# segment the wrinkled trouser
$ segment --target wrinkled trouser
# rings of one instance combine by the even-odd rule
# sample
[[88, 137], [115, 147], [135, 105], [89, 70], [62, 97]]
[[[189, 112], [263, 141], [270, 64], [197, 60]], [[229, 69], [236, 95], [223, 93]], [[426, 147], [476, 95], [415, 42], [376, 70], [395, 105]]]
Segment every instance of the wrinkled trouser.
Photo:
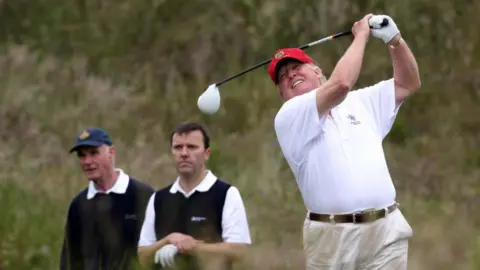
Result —
[[403, 270], [407, 269], [408, 254], [408, 241], [412, 236], [412, 229], [399, 209], [397, 209], [385, 217], [370, 223], [361, 223], [357, 224], [349, 223], [333, 223], [313, 221], [309, 220], [308, 215], [304, 222], [303, 235], [304, 252], [306, 257], [306, 265], [308, 270], [385, 270], [393, 269], [398, 270]]

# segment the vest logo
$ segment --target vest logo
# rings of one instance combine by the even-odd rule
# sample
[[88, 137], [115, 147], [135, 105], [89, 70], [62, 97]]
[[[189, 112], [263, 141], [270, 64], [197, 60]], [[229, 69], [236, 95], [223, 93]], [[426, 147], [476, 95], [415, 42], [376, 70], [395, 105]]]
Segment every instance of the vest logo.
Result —
[[203, 217], [192, 216], [191, 219], [191, 221], [196, 222], [198, 222], [206, 220], [206, 219], [207, 218]]
[[130, 220], [136, 220], [137, 219], [135, 214], [126, 214], [125, 217], [126, 220], [132, 219]]

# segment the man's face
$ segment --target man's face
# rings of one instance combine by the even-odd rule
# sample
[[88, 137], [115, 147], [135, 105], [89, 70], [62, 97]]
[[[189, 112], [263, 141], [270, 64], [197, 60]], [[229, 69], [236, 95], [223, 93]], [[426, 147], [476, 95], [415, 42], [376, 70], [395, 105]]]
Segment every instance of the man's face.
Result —
[[77, 154], [79, 158], [79, 162], [82, 169], [85, 175], [89, 180], [96, 181], [103, 179], [113, 168], [113, 162], [115, 151], [114, 147], [110, 147], [106, 145], [103, 145], [98, 147], [88, 146], [82, 147], [77, 150]]
[[308, 63], [303, 63], [294, 60], [290, 60], [283, 64], [280, 68], [278, 74], [278, 85], [280, 92], [281, 97], [285, 100], [288, 100], [294, 97], [308, 92], [321, 86], [321, 81], [320, 78], [324, 77], [320, 68], [312, 64]]
[[183, 175], [188, 177], [195, 174], [204, 168], [205, 161], [207, 161], [210, 155], [211, 150], [204, 147], [204, 141], [203, 135], [201, 131], [196, 130], [188, 133], [174, 134], [172, 140], [172, 154], [174, 158], [175, 163], [178, 174]]

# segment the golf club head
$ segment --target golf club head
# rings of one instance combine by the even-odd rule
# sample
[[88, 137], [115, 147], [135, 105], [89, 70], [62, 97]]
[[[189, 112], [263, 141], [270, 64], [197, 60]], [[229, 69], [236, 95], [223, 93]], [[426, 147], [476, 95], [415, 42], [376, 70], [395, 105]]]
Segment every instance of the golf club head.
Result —
[[198, 98], [197, 105], [200, 110], [205, 113], [209, 114], [213, 114], [217, 112], [220, 106], [221, 97], [220, 96], [219, 90], [216, 84], [211, 84], [202, 95]]

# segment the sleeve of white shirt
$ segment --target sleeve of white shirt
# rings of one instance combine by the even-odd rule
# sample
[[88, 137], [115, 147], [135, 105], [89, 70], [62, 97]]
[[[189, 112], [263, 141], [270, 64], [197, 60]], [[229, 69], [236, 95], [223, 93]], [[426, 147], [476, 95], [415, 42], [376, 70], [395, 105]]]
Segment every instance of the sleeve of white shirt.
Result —
[[293, 98], [285, 102], [275, 117], [274, 126], [278, 141], [287, 161], [292, 162], [297, 165], [300, 165], [306, 158], [310, 144], [323, 132], [323, 125], [326, 119], [326, 115], [320, 117], [318, 113], [316, 98], [316, 91], [312, 91]]
[[235, 186], [231, 186], [227, 192], [224, 206], [222, 216], [222, 235], [224, 242], [233, 243], [240, 243], [251, 244], [251, 240], [248, 222], [244, 205], [239, 191]]
[[376, 126], [378, 134], [381, 134], [382, 139], [390, 132], [400, 107], [400, 105], [396, 105], [395, 91], [394, 78], [382, 81], [374, 85], [354, 91], [370, 115], [372, 116]]
[[150, 198], [147, 207], [144, 221], [142, 226], [138, 245], [139, 247], [152, 245], [153, 244], [157, 241], [156, 237], [155, 228], [155, 213], [154, 206], [155, 196], [155, 192]]

